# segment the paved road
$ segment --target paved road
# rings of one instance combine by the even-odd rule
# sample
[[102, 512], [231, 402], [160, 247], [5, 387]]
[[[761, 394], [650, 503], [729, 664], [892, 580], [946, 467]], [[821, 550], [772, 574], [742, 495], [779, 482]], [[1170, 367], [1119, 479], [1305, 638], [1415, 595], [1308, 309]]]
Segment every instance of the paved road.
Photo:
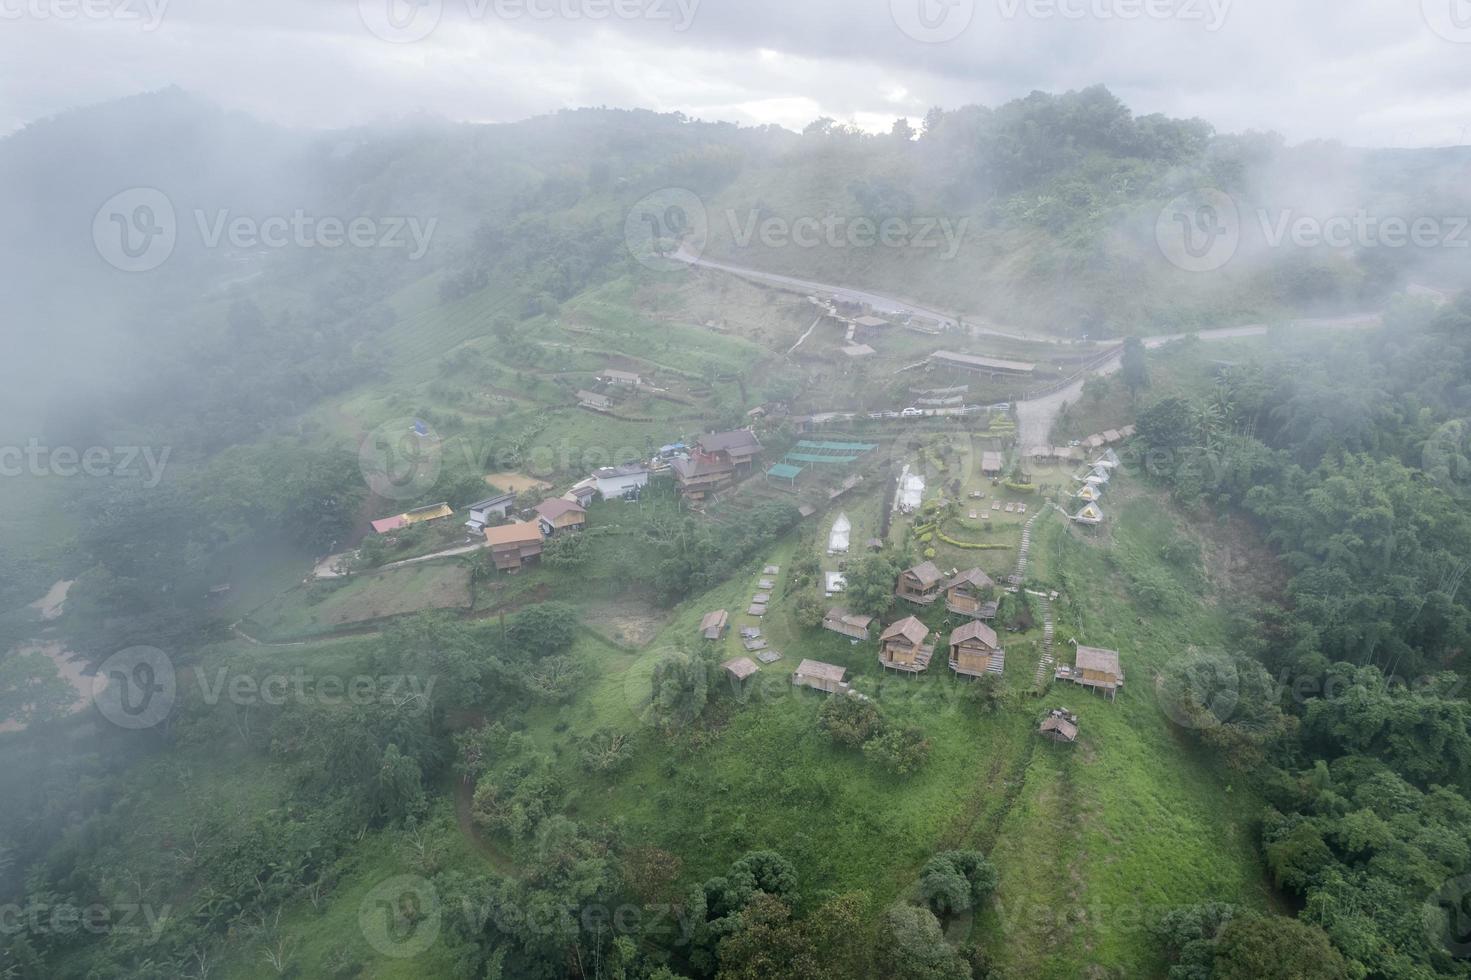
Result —
[[[1108, 360], [1088, 375], [1077, 379], [1073, 384], [1045, 397], [1018, 402], [1015, 407], [1018, 420], [1018, 446], [1024, 450], [1034, 446], [1049, 444], [1051, 430], [1064, 404], [1076, 402], [1089, 377], [1110, 375], [1120, 367], [1121, 355]], [[1370, 328], [1380, 325], [1382, 318], [1378, 313], [1332, 318], [1312, 318], [1289, 321], [1287, 325], [1296, 328], [1341, 330]], [[1199, 332], [1195, 335], [1206, 341], [1213, 341], [1265, 335], [1270, 328], [1268, 324], [1251, 324]], [[1155, 349], [1173, 341], [1183, 339], [1190, 334], [1171, 334], [1143, 338], [1145, 348]]]
[[[865, 304], [881, 312], [911, 314], [934, 319], [953, 329], [957, 323], [952, 316], [910, 301], [891, 296], [762, 271], [707, 259], [680, 250], [673, 257], [693, 266], [722, 272], [827, 298]], [[1107, 375], [1118, 369], [1121, 359], [1115, 356], [1067, 387], [1044, 397], [1016, 403], [1018, 422], [1018, 445], [1024, 448], [1049, 442], [1051, 429], [1064, 404], [1076, 401], [1088, 377]], [[1291, 327], [1333, 329], [1358, 329], [1380, 325], [1382, 314], [1366, 313], [1343, 317], [1290, 320]], [[1195, 332], [1203, 340], [1211, 341], [1265, 335], [1269, 329], [1269, 324], [1250, 324]], [[1060, 343], [1059, 338], [1039, 335], [1016, 328], [1000, 330], [970, 326], [974, 334], [1031, 342]], [[1190, 334], [1168, 334], [1144, 338], [1145, 347], [1153, 349]], [[828, 413], [834, 417], [851, 413]]]
[[[904, 299], [847, 287], [821, 283], [716, 261], [680, 251], [673, 254], [673, 258], [693, 266], [727, 273], [751, 280], [794, 290], [832, 300], [864, 304], [882, 313], [915, 315], [936, 321], [946, 329], [956, 329], [957, 323], [954, 315]], [[990, 327], [981, 327], [967, 320], [967, 328], [970, 333], [1013, 340], [1059, 344], [1059, 338], [1014, 329], [1000, 330]]]

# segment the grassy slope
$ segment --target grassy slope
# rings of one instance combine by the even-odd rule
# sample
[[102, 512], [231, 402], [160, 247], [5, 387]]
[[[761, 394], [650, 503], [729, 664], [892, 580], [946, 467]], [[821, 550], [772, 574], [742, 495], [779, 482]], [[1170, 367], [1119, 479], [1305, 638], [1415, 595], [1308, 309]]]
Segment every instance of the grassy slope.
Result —
[[[683, 607], [658, 641], [640, 655], [606, 651], [603, 677], [586, 697], [556, 717], [578, 730], [609, 724], [645, 732], [633, 769], [612, 780], [584, 781], [576, 816], [622, 820], [634, 841], [668, 848], [682, 857], [690, 880], [719, 872], [747, 849], [774, 847], [798, 863], [809, 897], [827, 890], [868, 889], [881, 904], [905, 897], [922, 862], [944, 847], [978, 847], [991, 853], [1002, 874], [996, 899], [979, 918], [978, 938], [1021, 975], [1073, 977], [1096, 965], [1140, 976], [1160, 970], [1144, 915], [1170, 906], [1214, 898], [1261, 906], [1268, 900], [1250, 826], [1260, 803], [1172, 732], [1152, 698], [1151, 672], [1188, 646], [1225, 645], [1224, 623], [1213, 602], [1190, 602], [1164, 616], [1134, 608], [1108, 561], [1111, 551], [1126, 552], [1130, 561], [1151, 561], [1175, 530], [1173, 517], [1147, 497], [1125, 505], [1105, 541], [1081, 535], [1052, 515], [1038, 527], [1038, 575], [1075, 584], [1081, 594], [1060, 604], [1059, 639], [1075, 635], [1122, 650], [1130, 684], [1115, 705], [1067, 686], [985, 717], [957, 700], [957, 684], [939, 664], [920, 679], [883, 678], [871, 644], [854, 647], [834, 635], [797, 629], [781, 606], [762, 625], [785, 661], [765, 668], [749, 705], [734, 710], [715, 743], [690, 756], [667, 745], [637, 721], [653, 665], [711, 608], [743, 609], [759, 575], [759, 562], [727, 585]], [[790, 690], [786, 674], [804, 655], [844, 664], [895, 720], [921, 725], [935, 744], [929, 766], [908, 782], [888, 778], [854, 754], [827, 745], [814, 726], [821, 695]], [[1040, 707], [1065, 704], [1082, 713], [1084, 739], [1071, 749], [1039, 741], [1032, 733]], [[1029, 683], [1038, 646], [1025, 637], [1009, 638], [1008, 681], [1016, 690]], [[767, 559], [786, 566], [797, 542], [795, 535], [773, 550]], [[538, 728], [549, 743], [550, 714]], [[731, 656], [740, 649], [734, 636], [725, 645]]]

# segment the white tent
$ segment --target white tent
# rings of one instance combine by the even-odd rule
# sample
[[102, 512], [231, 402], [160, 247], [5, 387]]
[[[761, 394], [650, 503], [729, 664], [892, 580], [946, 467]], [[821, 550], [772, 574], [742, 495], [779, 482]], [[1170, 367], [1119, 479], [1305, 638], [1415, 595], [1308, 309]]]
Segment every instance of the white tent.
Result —
[[829, 554], [845, 553], [849, 550], [851, 530], [851, 522], [845, 513], [839, 513], [835, 521], [829, 536], [828, 549]]
[[919, 508], [923, 500], [925, 481], [921, 475], [911, 471], [907, 463], [901, 473], [897, 498], [898, 508], [903, 513], [911, 513]]

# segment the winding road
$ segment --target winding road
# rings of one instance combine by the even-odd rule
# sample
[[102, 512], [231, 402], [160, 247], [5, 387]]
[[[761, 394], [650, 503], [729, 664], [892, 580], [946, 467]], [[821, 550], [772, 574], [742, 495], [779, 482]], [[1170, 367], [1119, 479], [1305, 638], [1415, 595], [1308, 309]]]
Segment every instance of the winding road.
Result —
[[[838, 301], [864, 304], [880, 312], [916, 315], [938, 321], [950, 330], [958, 325], [955, 317], [909, 300], [877, 293], [802, 279], [712, 260], [681, 250], [671, 256], [693, 267], [726, 273], [752, 281]], [[1063, 406], [1077, 400], [1085, 383], [1090, 377], [1107, 375], [1120, 368], [1121, 354], [1076, 377], [1072, 384], [1045, 396], [1015, 403], [1018, 425], [1017, 446], [1026, 447], [1048, 443], [1051, 430]], [[1272, 325], [1257, 323], [1186, 333], [1159, 335], [1143, 338], [1146, 348], [1153, 349], [1193, 335], [1207, 341], [1213, 341], [1265, 335]], [[1339, 317], [1294, 319], [1284, 325], [1296, 328], [1341, 330], [1370, 328], [1382, 324], [1382, 313], [1364, 313]], [[1012, 328], [1001, 330], [968, 324], [972, 334], [1029, 342], [1059, 344], [1061, 339]]]

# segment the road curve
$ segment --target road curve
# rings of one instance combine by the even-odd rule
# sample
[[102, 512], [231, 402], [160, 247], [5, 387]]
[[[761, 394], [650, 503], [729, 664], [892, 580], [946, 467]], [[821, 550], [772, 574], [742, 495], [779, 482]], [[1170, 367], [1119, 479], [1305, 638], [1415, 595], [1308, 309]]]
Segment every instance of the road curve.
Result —
[[[792, 277], [708, 259], [680, 248], [672, 257], [691, 266], [722, 272], [750, 280], [841, 301], [865, 304], [880, 312], [916, 315], [935, 320], [952, 329], [957, 325], [955, 317], [914, 302], [882, 294]], [[1066, 387], [1049, 395], [1015, 403], [1018, 422], [1018, 445], [1023, 448], [1047, 443], [1055, 420], [1063, 405], [1075, 401], [1088, 377], [1108, 375], [1119, 368], [1120, 358], [1116, 356], [1104, 362]], [[1159, 335], [1142, 338], [1146, 348], [1156, 349], [1172, 341], [1194, 336], [1209, 341], [1266, 335], [1270, 324], [1257, 323], [1186, 333]], [[1286, 326], [1325, 329], [1361, 329], [1381, 325], [1381, 313], [1363, 313], [1340, 317], [1287, 320]], [[1035, 334], [1015, 329], [1004, 331], [970, 325], [971, 334], [1031, 342], [1060, 343], [1059, 338]]]
[[[754, 281], [838, 301], [863, 304], [879, 312], [915, 315], [936, 321], [946, 329], [955, 329], [958, 321], [954, 315], [908, 300], [853, 288], [822, 283], [712, 260], [681, 250], [671, 254], [672, 258], [694, 267], [718, 271]], [[1057, 343], [1059, 338], [1020, 331], [1003, 331], [967, 323], [968, 332], [978, 335], [1030, 342]]]

